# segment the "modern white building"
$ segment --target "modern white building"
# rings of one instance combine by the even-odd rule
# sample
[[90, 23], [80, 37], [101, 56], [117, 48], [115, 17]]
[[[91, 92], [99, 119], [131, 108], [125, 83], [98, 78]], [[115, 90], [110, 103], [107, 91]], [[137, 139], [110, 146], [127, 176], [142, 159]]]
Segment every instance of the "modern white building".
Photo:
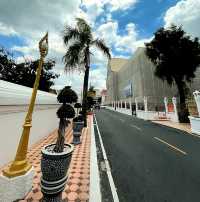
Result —
[[[126, 101], [134, 103], [136, 97], [139, 102], [143, 102], [144, 97], [148, 97], [148, 104], [154, 108], [163, 102], [163, 97], [171, 97], [175, 96], [178, 97], [178, 90], [174, 84], [171, 88], [165, 80], [164, 83], [161, 79], [157, 78], [154, 74], [155, 67], [151, 61], [147, 57], [145, 53], [145, 48], [138, 48], [134, 54], [130, 59], [113, 58], [108, 62], [107, 71], [107, 79], [106, 83], [107, 87], [107, 96], [106, 103], [110, 104], [114, 101], [120, 101], [124, 102]], [[196, 77], [191, 84], [188, 84], [188, 86], [192, 92], [197, 89], [200, 89], [200, 67], [196, 73]]]

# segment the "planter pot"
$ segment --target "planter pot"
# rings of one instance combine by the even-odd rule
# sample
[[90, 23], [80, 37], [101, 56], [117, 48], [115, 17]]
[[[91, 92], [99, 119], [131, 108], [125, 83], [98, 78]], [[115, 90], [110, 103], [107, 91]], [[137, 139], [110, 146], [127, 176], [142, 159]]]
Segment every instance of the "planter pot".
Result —
[[190, 99], [187, 100], [187, 105], [190, 117], [191, 116], [198, 116], [198, 112], [197, 107], [195, 101], [196, 100]]
[[189, 116], [191, 127], [192, 133], [194, 133], [200, 135], [200, 117], [197, 117]]
[[41, 169], [42, 173], [41, 182], [41, 190], [43, 194], [43, 202], [61, 202], [62, 200], [62, 191], [64, 190], [67, 179], [67, 171], [69, 167], [74, 146], [70, 144], [65, 144], [65, 148], [63, 152], [59, 153], [53, 153], [52, 151], [55, 145], [56, 144], [51, 144], [46, 146], [42, 150]]
[[84, 122], [73, 122], [73, 140], [72, 144], [76, 145], [81, 143], [80, 139], [82, 130], [84, 126]]

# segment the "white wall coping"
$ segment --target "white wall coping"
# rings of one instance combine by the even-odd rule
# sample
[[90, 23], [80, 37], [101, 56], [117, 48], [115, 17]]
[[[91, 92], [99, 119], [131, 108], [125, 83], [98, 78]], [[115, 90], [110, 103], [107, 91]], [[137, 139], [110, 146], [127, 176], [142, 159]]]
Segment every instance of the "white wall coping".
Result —
[[[0, 81], [0, 105], [28, 105], [30, 101], [33, 89], [25, 86], [20, 85], [5, 81], [1, 80]], [[38, 90], [37, 93], [36, 100], [36, 104], [57, 104], [57, 95], [50, 93]]]

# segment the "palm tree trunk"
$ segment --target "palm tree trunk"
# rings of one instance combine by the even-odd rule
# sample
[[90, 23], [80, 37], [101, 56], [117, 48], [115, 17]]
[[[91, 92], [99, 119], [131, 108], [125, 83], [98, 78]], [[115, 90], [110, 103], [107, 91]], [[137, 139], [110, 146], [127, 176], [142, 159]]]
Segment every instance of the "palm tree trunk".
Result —
[[83, 92], [83, 96], [82, 107], [83, 105], [82, 109], [83, 113], [84, 127], [87, 127], [87, 97], [88, 87], [89, 75], [90, 63], [89, 48], [89, 47], [86, 48], [85, 59], [85, 73], [84, 77]]
[[67, 125], [66, 119], [62, 118], [63, 119], [60, 119], [58, 132], [58, 136], [56, 144], [54, 148], [54, 152], [58, 153], [63, 152], [64, 148], [65, 136], [65, 129]]
[[188, 123], [189, 121], [188, 115], [189, 115], [188, 109], [186, 105], [186, 100], [185, 89], [186, 85], [184, 81], [176, 79], [175, 81], [179, 92], [180, 100], [180, 104], [179, 117], [179, 121], [183, 123]]
[[88, 87], [89, 71], [89, 67], [87, 67], [85, 71], [84, 81], [83, 90], [83, 115], [84, 123], [84, 127], [87, 127], [87, 95]]

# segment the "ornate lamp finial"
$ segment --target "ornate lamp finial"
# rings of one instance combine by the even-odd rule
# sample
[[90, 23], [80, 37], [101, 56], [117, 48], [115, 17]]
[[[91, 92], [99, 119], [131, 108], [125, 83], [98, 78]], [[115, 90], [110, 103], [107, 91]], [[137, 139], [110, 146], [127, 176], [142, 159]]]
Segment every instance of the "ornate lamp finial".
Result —
[[48, 31], [45, 36], [40, 40], [39, 44], [39, 48], [41, 57], [45, 57], [48, 53]]

